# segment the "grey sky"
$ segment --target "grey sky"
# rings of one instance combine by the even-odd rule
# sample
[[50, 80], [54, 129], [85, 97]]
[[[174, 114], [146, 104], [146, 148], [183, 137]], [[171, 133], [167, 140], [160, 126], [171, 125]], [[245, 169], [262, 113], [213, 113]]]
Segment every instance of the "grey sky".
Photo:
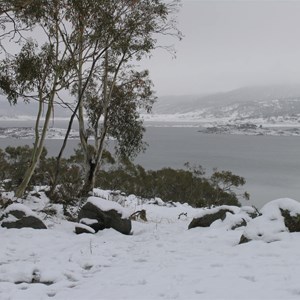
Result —
[[179, 14], [179, 28], [186, 37], [180, 42], [176, 42], [177, 58], [173, 60], [165, 51], [157, 50], [151, 60], [144, 62], [143, 66], [149, 68], [158, 95], [185, 94], [199, 94], [213, 92], [224, 91], [248, 85], [257, 85], [285, 83], [300, 83], [300, 1], [245, 1], [202, 1], [198, 0], [192, 1], [183, 0], [183, 6]]

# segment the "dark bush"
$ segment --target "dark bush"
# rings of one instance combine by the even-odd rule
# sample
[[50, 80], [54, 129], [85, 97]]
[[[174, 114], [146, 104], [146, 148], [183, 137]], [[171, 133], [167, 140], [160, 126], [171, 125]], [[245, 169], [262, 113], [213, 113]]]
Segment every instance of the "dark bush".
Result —
[[[101, 165], [103, 169], [98, 172], [95, 185], [103, 189], [120, 190], [128, 194], [134, 194], [146, 198], [160, 197], [165, 201], [171, 201], [186, 202], [195, 207], [204, 207], [215, 205], [239, 205], [239, 197], [250, 198], [246, 192], [242, 195], [237, 194], [238, 187], [245, 185], [245, 181], [242, 177], [235, 175], [229, 171], [222, 171], [214, 170], [213, 174], [209, 177], [205, 176], [204, 169], [200, 166], [192, 167], [187, 163], [184, 169], [178, 169], [164, 168], [160, 170], [145, 170], [142, 166], [133, 164], [129, 159], [122, 159], [117, 165], [109, 152], [105, 151]], [[65, 211], [69, 205], [73, 205], [79, 203], [81, 199], [81, 191], [83, 187], [84, 175], [83, 157], [80, 150], [76, 150], [74, 155], [67, 159], [62, 159], [60, 163], [60, 167], [58, 183], [53, 193], [49, 195], [53, 203], [63, 203]], [[0, 179], [2, 182], [2, 188], [13, 189], [19, 185], [22, 179], [26, 169], [29, 166], [32, 149], [28, 146], [21, 147], [7, 147], [4, 151], [0, 150]], [[34, 185], [43, 185], [52, 186], [56, 169], [56, 158], [46, 158], [47, 152], [44, 148], [38, 165], [30, 182], [29, 189]]]
[[[240, 195], [237, 193], [237, 189], [241, 186], [245, 184], [245, 179], [226, 171], [219, 172], [215, 170], [211, 177], [204, 177], [205, 173], [201, 167], [191, 168], [187, 164], [188, 170], [181, 169], [177, 170], [169, 168], [165, 168], [160, 170], [151, 170], [147, 171], [140, 166], [127, 161], [120, 164], [118, 168], [100, 171], [96, 181], [97, 185], [104, 189], [109, 189], [113, 190], [118, 189], [128, 194], [134, 194], [146, 198], [160, 197], [165, 201], [171, 201], [186, 202], [195, 207], [199, 207], [225, 204], [230, 205], [240, 205], [239, 200]], [[249, 197], [248, 192], [241, 195], [248, 200]]]

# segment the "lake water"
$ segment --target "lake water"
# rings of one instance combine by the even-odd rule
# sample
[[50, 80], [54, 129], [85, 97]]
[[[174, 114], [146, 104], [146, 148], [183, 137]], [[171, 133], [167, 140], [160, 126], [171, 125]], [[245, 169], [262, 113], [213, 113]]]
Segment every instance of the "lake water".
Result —
[[300, 139], [296, 137], [270, 136], [215, 135], [211, 135], [199, 133], [196, 128], [147, 128], [146, 140], [150, 145], [146, 153], [139, 155], [136, 161], [147, 168], [152, 168], [156, 169], [165, 166], [181, 168], [185, 162], [188, 162], [202, 165], [209, 172], [214, 166], [221, 170], [229, 170], [238, 175], [245, 177], [247, 182], [245, 189], [251, 194], [251, 200], [246, 203], [260, 207], [265, 203], [271, 200], [284, 197], [292, 198], [300, 201]]
[[[250, 194], [251, 200], [243, 203], [253, 204], [260, 207], [265, 203], [271, 200], [284, 197], [292, 198], [300, 201], [300, 139], [296, 137], [268, 136], [217, 135], [211, 135], [199, 133], [197, 128], [193, 127], [189, 128], [169, 127], [148, 127], [146, 132], [145, 139], [149, 146], [146, 152], [140, 155], [136, 158], [136, 162], [148, 169], [158, 169], [164, 167], [183, 168], [184, 163], [188, 162], [202, 165], [209, 172], [212, 168], [216, 167], [220, 170], [229, 170], [238, 175], [245, 177], [247, 183], [245, 188]], [[32, 144], [32, 140], [8, 139], [0, 139], [0, 146], [4, 148], [9, 145], [17, 145]], [[56, 155], [63, 140], [47, 140], [46, 145], [49, 155]], [[69, 155], [78, 144], [78, 140], [69, 140], [66, 153]]]

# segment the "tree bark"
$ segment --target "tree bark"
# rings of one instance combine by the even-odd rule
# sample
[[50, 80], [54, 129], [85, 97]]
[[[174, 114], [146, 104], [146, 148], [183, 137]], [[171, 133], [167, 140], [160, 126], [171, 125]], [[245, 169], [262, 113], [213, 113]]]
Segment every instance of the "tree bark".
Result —
[[[36, 137], [36, 140], [34, 146], [31, 162], [29, 167], [26, 171], [24, 175], [24, 177], [21, 183], [18, 187], [16, 191], [15, 196], [19, 198], [23, 196], [28, 185], [33, 175], [41, 155], [43, 148], [49, 123], [53, 110], [53, 106], [52, 106], [54, 95], [51, 95], [51, 101], [49, 101], [46, 115], [45, 120], [43, 127], [41, 136], [39, 138], [39, 133]], [[37, 120], [35, 127], [36, 132], [38, 132], [39, 128], [38, 130], [39, 121]], [[39, 114], [41, 110], [41, 106], [39, 112]]]

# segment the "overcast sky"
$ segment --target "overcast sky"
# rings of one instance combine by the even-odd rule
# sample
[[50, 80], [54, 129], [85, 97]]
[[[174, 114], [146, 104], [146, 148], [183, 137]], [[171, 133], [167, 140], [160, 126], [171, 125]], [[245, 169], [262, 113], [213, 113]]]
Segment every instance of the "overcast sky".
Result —
[[181, 42], [176, 42], [177, 58], [173, 60], [169, 54], [161, 50], [155, 52], [153, 57], [142, 65], [150, 70], [158, 96], [182, 94], [199, 94], [230, 90], [244, 86], [286, 83], [300, 83], [300, 1], [291, 1], [287, 0], [277, 1], [264, 0], [256, 1], [241, 0], [243, 1], [183, 0], [181, 10], [178, 15], [179, 27], [185, 36]]

